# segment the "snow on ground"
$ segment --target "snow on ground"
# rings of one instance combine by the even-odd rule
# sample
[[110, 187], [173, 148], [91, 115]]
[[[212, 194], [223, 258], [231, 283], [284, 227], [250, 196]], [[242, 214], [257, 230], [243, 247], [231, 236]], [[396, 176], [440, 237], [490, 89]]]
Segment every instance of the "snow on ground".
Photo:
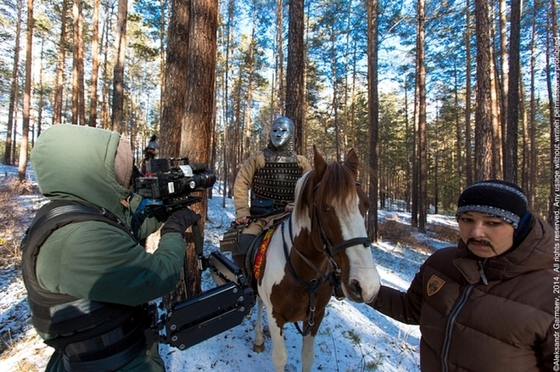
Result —
[[[367, 305], [332, 299], [328, 306], [316, 340], [314, 371], [336, 372], [359, 371], [419, 371], [419, 347], [420, 333], [417, 326], [401, 324], [378, 313]], [[256, 308], [252, 308], [251, 316], [238, 326], [183, 351], [167, 345], [160, 345], [160, 351], [169, 371], [258, 371], [262, 372], [273, 371], [271, 360], [271, 340], [267, 337], [263, 354], [252, 352], [253, 328], [256, 316]], [[0, 355], [0, 371], [43, 371], [52, 350], [44, 345], [30, 324], [30, 313], [19, 267], [0, 268], [0, 330], [2, 338], [16, 341]], [[385, 243], [371, 246], [383, 284], [405, 291], [427, 254], [414, 251], [409, 248]], [[209, 200], [204, 247], [206, 253], [219, 249], [219, 240], [234, 217], [233, 200], [227, 198], [223, 209], [223, 198], [215, 187], [213, 198]], [[301, 337], [293, 325], [288, 325], [284, 332], [288, 354], [287, 372], [301, 371], [301, 360], [300, 355]], [[21, 199], [21, 207], [29, 211], [29, 220], [44, 201], [40, 196], [27, 196]], [[411, 217], [405, 213], [382, 211], [379, 219], [390, 218], [405, 222]], [[429, 222], [454, 224], [453, 217], [430, 215]], [[0, 177], [17, 175], [15, 168], [2, 166], [0, 170]], [[214, 286], [208, 272], [203, 272], [203, 290]], [[447, 243], [432, 241], [435, 249]]]

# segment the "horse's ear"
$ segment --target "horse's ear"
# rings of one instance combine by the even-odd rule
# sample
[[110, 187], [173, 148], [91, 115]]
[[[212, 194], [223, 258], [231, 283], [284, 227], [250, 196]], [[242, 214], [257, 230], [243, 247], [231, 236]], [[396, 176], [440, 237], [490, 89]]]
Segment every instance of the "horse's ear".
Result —
[[317, 150], [315, 145], [313, 145], [314, 155], [314, 162], [315, 178], [314, 183], [317, 184], [322, 178], [325, 172], [327, 164], [326, 163], [322, 156], [321, 156]]
[[354, 149], [352, 147], [348, 153], [346, 157], [345, 164], [352, 172], [356, 177], [359, 165], [359, 160], [357, 155]]

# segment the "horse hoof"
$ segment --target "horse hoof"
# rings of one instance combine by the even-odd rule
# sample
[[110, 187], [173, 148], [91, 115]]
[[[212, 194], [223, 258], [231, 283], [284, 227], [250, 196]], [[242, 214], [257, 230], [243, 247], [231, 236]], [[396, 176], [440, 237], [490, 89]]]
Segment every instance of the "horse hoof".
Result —
[[254, 344], [253, 351], [258, 353], [263, 352], [265, 348], [264, 343], [260, 344], [262, 345], [258, 345]]

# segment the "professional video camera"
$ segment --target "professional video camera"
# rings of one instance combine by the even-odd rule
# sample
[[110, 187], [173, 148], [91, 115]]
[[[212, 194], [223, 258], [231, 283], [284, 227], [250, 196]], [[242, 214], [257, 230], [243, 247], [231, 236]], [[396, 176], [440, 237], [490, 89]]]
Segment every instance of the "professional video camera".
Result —
[[137, 193], [144, 198], [152, 201], [147, 207], [153, 210], [155, 217], [161, 220], [165, 220], [169, 212], [197, 202], [202, 198], [190, 196], [193, 191], [200, 191], [211, 187], [215, 184], [216, 179], [212, 171], [203, 163], [189, 163], [188, 157], [176, 158], [152, 159], [146, 164], [146, 174], [140, 177], [136, 178], [135, 184]]
[[[183, 350], [240, 324], [249, 313], [254, 305], [254, 295], [251, 287], [240, 268], [219, 251], [215, 251], [206, 256], [203, 252], [203, 242], [198, 223], [192, 225], [192, 237], [200, 273], [208, 268], [217, 286], [196, 296], [187, 293], [187, 299], [174, 303], [166, 303], [162, 301], [159, 305], [160, 312], [155, 304], [150, 305], [151, 325], [144, 332], [149, 343], [157, 341], [168, 344]], [[150, 203], [145, 207], [154, 211], [155, 217], [163, 221], [173, 211], [201, 201], [201, 197], [189, 195], [193, 192], [204, 190], [213, 186], [216, 180], [212, 171], [204, 163], [189, 163], [187, 156], [182, 158], [152, 159], [146, 164], [146, 174], [135, 179], [136, 192]], [[184, 277], [188, 278], [187, 272], [188, 266], [185, 260]]]

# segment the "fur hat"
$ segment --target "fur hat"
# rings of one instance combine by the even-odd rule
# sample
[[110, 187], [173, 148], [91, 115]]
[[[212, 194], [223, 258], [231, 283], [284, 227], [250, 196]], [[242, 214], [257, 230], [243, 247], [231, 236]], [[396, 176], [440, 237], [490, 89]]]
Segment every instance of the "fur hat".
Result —
[[465, 189], [458, 199], [456, 217], [458, 217], [463, 213], [471, 211], [483, 213], [498, 217], [511, 224], [516, 230], [522, 217], [527, 211], [527, 198], [522, 189], [518, 186], [509, 182], [498, 180], [487, 180], [472, 184]]

